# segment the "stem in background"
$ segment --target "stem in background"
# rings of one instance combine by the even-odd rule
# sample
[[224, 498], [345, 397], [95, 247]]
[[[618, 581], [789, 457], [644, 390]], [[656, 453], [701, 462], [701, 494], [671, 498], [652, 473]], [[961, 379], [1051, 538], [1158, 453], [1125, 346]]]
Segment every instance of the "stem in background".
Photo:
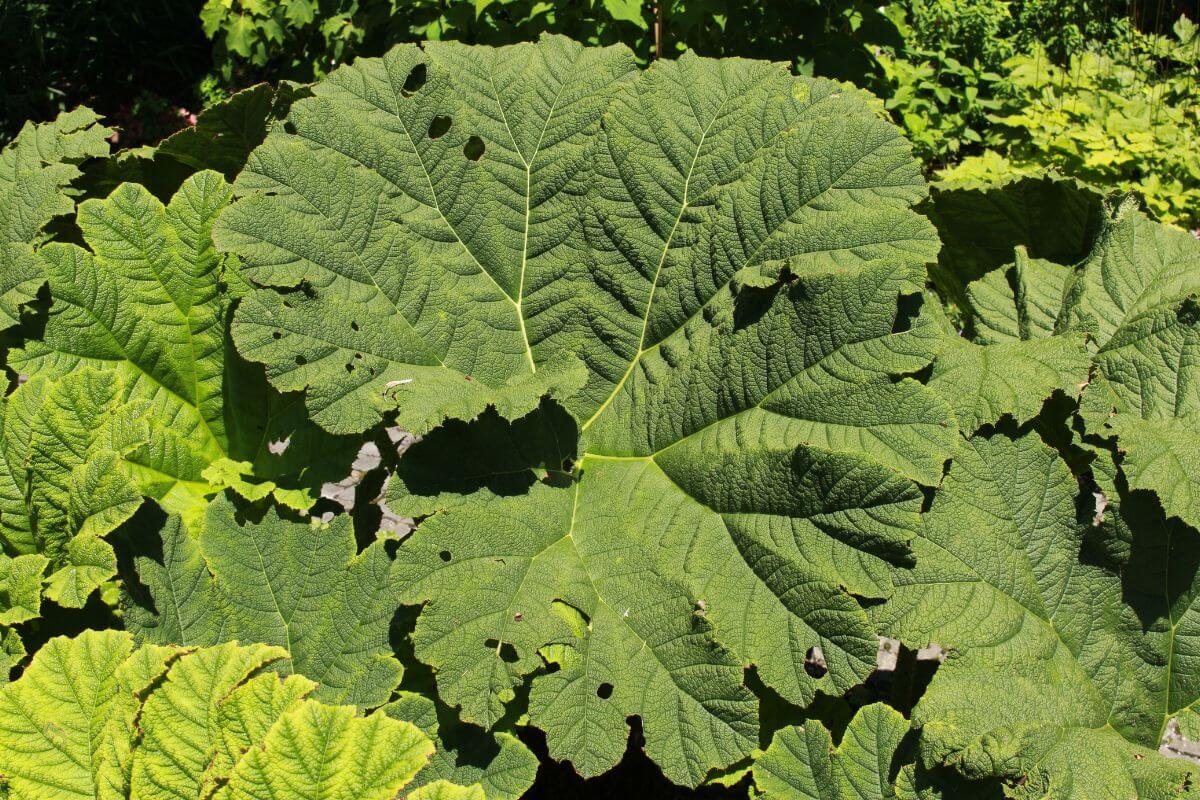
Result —
[[654, 4], [655, 21], [654, 26], [655, 54], [655, 60], [663, 58], [663, 2], [661, 1]]

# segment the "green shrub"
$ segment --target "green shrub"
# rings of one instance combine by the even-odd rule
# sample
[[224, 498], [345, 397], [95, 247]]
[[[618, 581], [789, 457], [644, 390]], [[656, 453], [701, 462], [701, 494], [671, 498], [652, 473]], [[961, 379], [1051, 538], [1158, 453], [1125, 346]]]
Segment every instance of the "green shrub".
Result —
[[1035, 175], [1051, 168], [1105, 190], [1135, 191], [1159, 219], [1193, 227], [1200, 226], [1200, 34], [1186, 16], [1177, 22], [1172, 38], [1130, 32], [1119, 45], [1075, 54], [1065, 66], [1056, 66], [1043, 51], [1013, 57], [1006, 65], [1001, 107], [988, 115], [995, 150], [967, 158], [941, 173], [942, 180], [955, 185], [978, 185], [997, 182], [1015, 175]]
[[[457, 40], [469, 43], [500, 45], [535, 39], [544, 32], [560, 33], [592, 45], [627, 44], [643, 66], [656, 55], [656, 4], [637, 0], [302, 0], [207, 0], [201, 13], [205, 33], [214, 41], [216, 74], [229, 86], [260, 78], [311, 81], [354, 56], [379, 55], [394, 43], [427, 40]], [[690, 49], [705, 55], [754, 57], [788, 62], [804, 73], [859, 80], [877, 74], [874, 46], [900, 44], [894, 25], [875, 5], [864, 0], [782, 0], [765, 4], [749, 0], [665, 0], [661, 3], [663, 55], [671, 57]]]

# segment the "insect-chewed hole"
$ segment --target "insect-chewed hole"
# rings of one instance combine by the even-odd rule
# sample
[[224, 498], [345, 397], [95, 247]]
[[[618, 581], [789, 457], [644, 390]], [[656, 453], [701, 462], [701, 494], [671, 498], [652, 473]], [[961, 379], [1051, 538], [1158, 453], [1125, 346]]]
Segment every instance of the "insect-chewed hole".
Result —
[[295, 125], [290, 121], [285, 121], [283, 127], [285, 132], [290, 135], [294, 135], [297, 133], [297, 129]]
[[828, 668], [824, 658], [823, 653], [819, 647], [810, 647], [807, 652], [804, 662], [805, 672], [811, 677], [819, 679], [828, 673]]
[[351, 321], [350, 326], [353, 331], [359, 331], [360, 327], [356, 321]]
[[439, 558], [444, 562], [450, 562], [452, 558], [451, 552], [447, 550], [442, 550], [439, 554]]
[[276, 331], [272, 333], [272, 335], [273, 339], [278, 340], [282, 339], [283, 334], [279, 331]]
[[429, 138], [436, 139], [444, 135], [452, 127], [452, 121], [449, 116], [439, 115], [434, 117], [430, 124], [428, 131]]
[[604, 682], [599, 685], [596, 692], [597, 696], [601, 699], [609, 699], [613, 692], [614, 686], [610, 683]]
[[427, 67], [423, 62], [414, 66], [407, 77], [404, 85], [402, 88], [402, 93], [405, 97], [409, 97], [421, 89], [427, 80]]
[[300, 366], [304, 366], [307, 362], [306, 358], [302, 355], [296, 355], [295, 358], [295, 363]]
[[482, 139], [476, 135], [471, 135], [463, 147], [463, 153], [469, 160], [477, 162], [481, 159], [485, 152], [486, 147]]

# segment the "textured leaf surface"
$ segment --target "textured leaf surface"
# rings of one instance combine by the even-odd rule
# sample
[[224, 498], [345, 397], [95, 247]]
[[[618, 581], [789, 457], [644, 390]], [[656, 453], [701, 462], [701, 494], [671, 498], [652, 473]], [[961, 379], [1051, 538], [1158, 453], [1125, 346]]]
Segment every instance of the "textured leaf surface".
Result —
[[1148, 421], [1129, 415], [1118, 415], [1113, 423], [1121, 449], [1126, 453], [1121, 467], [1131, 488], [1155, 491], [1167, 514], [1178, 517], [1193, 527], [1200, 527], [1200, 413], [1158, 421]]
[[277, 647], [229, 644], [200, 649], [147, 646], [135, 649], [131, 634], [115, 631], [88, 631], [73, 639], [55, 638], [42, 648], [19, 680], [0, 688], [0, 770], [13, 800], [114, 800], [131, 797], [147, 800], [299, 798], [306, 800], [390, 800], [422, 768], [434, 748], [415, 725], [381, 714], [357, 718], [352, 707], [328, 706], [306, 697], [315, 685], [299, 676], [283, 677], [263, 670], [287, 655]]
[[[334, 468], [341, 446], [309, 428], [295, 402], [271, 392], [252, 370], [227, 351], [225, 328], [230, 307], [241, 284], [236, 274], [213, 249], [210, 232], [216, 213], [229, 201], [230, 188], [216, 172], [201, 172], [188, 179], [166, 207], [138, 184], [123, 184], [106, 200], [88, 200], [80, 205], [77, 221], [90, 250], [71, 244], [49, 244], [38, 253], [50, 286], [52, 307], [43, 338], [12, 354], [14, 368], [36, 377], [56, 378], [85, 367], [104, 371], [107, 380], [123, 385], [125, 401], [146, 403], [153, 424], [141, 449], [127, 460], [138, 488], [174, 511], [194, 512], [202, 507], [203, 496], [215, 490], [203, 473], [214, 462], [230, 457], [248, 462], [261, 479], [301, 466], [310, 446], [326, 441], [326, 463]], [[268, 443], [294, 436], [284, 457], [270, 454]]]
[[67, 607], [82, 607], [91, 591], [115, 573], [115, 557], [111, 547], [101, 539], [133, 514], [142, 500], [132, 481], [134, 453], [147, 441], [150, 427], [146, 403], [122, 400], [123, 385], [89, 367], [54, 381], [39, 376], [26, 383], [4, 401], [0, 470], [0, 537], [9, 552], [44, 555], [50, 570], [46, 596]]
[[931, 274], [940, 291], [955, 302], [966, 305], [965, 286], [995, 269], [1012, 263], [1014, 247], [1023, 246], [1030, 257], [1070, 266], [1086, 256], [1102, 224], [1102, 197], [1073, 181], [1048, 178], [1024, 178], [998, 186], [981, 188], [944, 188], [933, 191], [929, 211], [944, 243]]
[[1041, 338], [1053, 334], [1061, 310], [1065, 285], [1071, 274], [1070, 268], [1048, 260], [1030, 258], [1024, 246], [1019, 244], [1014, 251], [1015, 262], [1010, 267], [992, 270], [967, 286], [974, 331], [974, 341], [984, 345]]
[[1057, 390], [1075, 399], [1088, 381], [1091, 360], [1084, 337], [1076, 334], [983, 346], [960, 339], [950, 340], [935, 363], [929, 386], [943, 395], [951, 405], [963, 433], [969, 435], [985, 424], [995, 422], [1008, 415], [1021, 425], [1038, 414], [1046, 398]]
[[755, 785], [766, 800], [879, 800], [897, 797], [893, 785], [899, 768], [898, 751], [910, 725], [900, 713], [882, 704], [873, 704], [859, 710], [849, 724], [839, 745], [835, 747], [828, 731], [816, 720], [799, 727], [786, 728], [776, 733], [769, 748], [754, 762], [753, 773]]
[[125, 784], [124, 771], [130, 752], [128, 736], [137, 705], [132, 693], [143, 690], [164, 668], [165, 652], [145, 650], [139, 660], [131, 657], [133, 637], [121, 631], [86, 632], [73, 640], [57, 638], [42, 648], [18, 681], [0, 688], [0, 773], [7, 779], [9, 796], [17, 800], [63, 800], [79, 798], [116, 798]]
[[[357, 554], [350, 516], [338, 515], [327, 527], [281, 520], [272, 508], [259, 523], [240, 522], [230, 501], [220, 498], [210, 504], [197, 538], [191, 534], [178, 517], [169, 517], [161, 527], [161, 553], [151, 550], [135, 557], [135, 569], [150, 595], [128, 609], [128, 626], [142, 638], [156, 643], [204, 646], [229, 641], [264, 642], [281, 648], [291, 656], [287, 667], [318, 683], [316, 699], [373, 708], [386, 702], [403, 673], [388, 641], [389, 626], [399, 604], [400, 589], [381, 540]], [[154, 537], [154, 519], [147, 514], [133, 538]]]
[[283, 714], [265, 735], [260, 746], [251, 749], [237, 763], [226, 785], [216, 795], [217, 800], [256, 800], [260, 798], [306, 800], [391, 800], [412, 779], [433, 751], [432, 743], [412, 724], [394, 720], [381, 713], [357, 719], [351, 707], [333, 707], [311, 702]]
[[[638, 74], [624, 49], [586, 49], [555, 37], [495, 51], [445, 43], [403, 48], [338, 70], [292, 106], [287, 125], [273, 130], [235, 183], [238, 199], [217, 223], [216, 241], [244, 261], [244, 274], [259, 287], [238, 308], [232, 331], [240, 353], [263, 364], [277, 389], [304, 392], [314, 419], [331, 431], [359, 431], [394, 407], [399, 424], [424, 430], [444, 418], [473, 420], [493, 431], [508, 424], [556, 431], [557, 445], [515, 454], [504, 482], [492, 453], [438, 468], [444, 483], [410, 474], [395, 482], [393, 511], [438, 509], [396, 553], [407, 602], [427, 604], [413, 635], [418, 658], [436, 668], [439, 694], [469, 722], [494, 727], [529, 674], [551, 662], [559, 670], [533, 679], [528, 716], [547, 733], [550, 753], [592, 776], [615, 765], [624, 751], [628, 716], [641, 716], [649, 753], [674, 782], [690, 785], [747, 755], [756, 743], [756, 708], [741, 676], [748, 663], [789, 700], [807, 703], [820, 687], [837, 694], [864, 679], [874, 666], [876, 636], [857, 597], [886, 598], [892, 562], [905, 562], [921, 504], [920, 483], [936, 483], [957, 438], [951, 411], [936, 393], [904, 377], [930, 364], [941, 338], [914, 306], [937, 241], [928, 223], [909, 209], [925, 192], [908, 144], [858, 94], [763, 63], [682, 58]], [[803, 659], [819, 646], [830, 668], [823, 679], [807, 675]], [[472, 426], [450, 424], [445, 444], [462, 454]], [[546, 394], [575, 419], [561, 439]]]
[[[945, 348], [930, 384], [948, 396], [966, 432], [1010, 412], [1019, 423], [1029, 420], [1054, 388], [1074, 397], [1085, 386], [1079, 410], [1089, 435], [1103, 439], [1117, 437], [1117, 447], [1127, 454], [1123, 469], [1133, 487], [1155, 491], [1170, 512], [1194, 525], [1200, 522], [1200, 498], [1195, 490], [1193, 433], [1200, 403], [1200, 244], [1186, 232], [1148, 220], [1129, 198], [1116, 208], [1105, 208], [1089, 253], [1072, 269], [1030, 257], [1018, 246], [1013, 266], [991, 271], [966, 287], [972, 304], [974, 342]], [[1085, 381], [1078, 337], [1087, 336], [1092, 371]]]
[[108, 154], [107, 138], [113, 130], [99, 124], [99, 117], [89, 109], [81, 107], [59, 115], [54, 121], [38, 125], [27, 123], [13, 140], [0, 151], [0, 328], [7, 328], [20, 322], [20, 306], [33, 298], [43, 280], [33, 249], [47, 223], [55, 216], [70, 213], [75, 207], [67, 188], [81, 173], [78, 165], [90, 158]]
[[1030, 432], [1014, 438], [998, 433], [965, 441], [925, 520], [924, 532], [914, 545], [917, 565], [908, 577], [898, 576], [892, 601], [874, 612], [883, 629], [895, 631], [913, 646], [933, 641], [953, 650], [913, 714], [927, 762], [949, 764], [969, 778], [1000, 777], [1047, 797], [1078, 798], [1109, 796], [1176, 797], [1194, 776], [1187, 766], [1153, 752], [1168, 718], [1200, 700], [1200, 680], [1190, 655], [1197, 634], [1197, 569], [1200, 546], [1192, 532], [1153, 516], [1144, 506], [1124, 508], [1136, 526], [1130, 563], [1120, 572], [1107, 566], [1076, 520], [1078, 484], [1058, 455]]
[[[392, 717], [414, 722], [435, 744], [436, 750], [429, 763], [415, 778], [412, 786], [420, 788], [441, 783], [448, 783], [463, 786], [478, 786], [489, 800], [519, 800], [533, 784], [538, 767], [537, 757], [512, 733], [487, 734], [477, 727], [463, 724], [451, 719], [440, 719], [435, 701], [424, 695], [411, 692], [401, 692], [399, 697], [383, 709]], [[427, 790], [434, 797], [446, 789], [431, 788]]]

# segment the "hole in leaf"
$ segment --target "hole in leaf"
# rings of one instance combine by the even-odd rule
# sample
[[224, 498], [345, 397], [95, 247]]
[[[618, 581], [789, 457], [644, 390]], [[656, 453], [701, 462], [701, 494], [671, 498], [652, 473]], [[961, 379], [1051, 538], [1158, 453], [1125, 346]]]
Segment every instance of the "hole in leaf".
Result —
[[439, 553], [440, 559], [444, 562], [451, 562], [452, 555], [449, 550], [444, 550]]
[[360, 327], [356, 321], [351, 321], [350, 328], [355, 331], [359, 331]]
[[352, 362], [348, 362], [345, 364], [345, 368], [348, 373], [352, 373], [356, 367]]
[[421, 89], [424, 85], [427, 79], [427, 69], [425, 63], [420, 63], [413, 67], [408, 76], [402, 89], [402, 93], [405, 97], [409, 97]]
[[450, 128], [453, 122], [449, 116], [439, 115], [433, 118], [429, 127], [428, 134], [429, 138], [434, 139], [441, 138]]
[[922, 294], [909, 294], [899, 296], [897, 303], [897, 313], [893, 323], [893, 333], [900, 333], [910, 330], [920, 312], [923, 301]]
[[302, 355], [296, 355], [295, 358], [295, 363], [300, 366], [304, 366], [307, 362], [306, 358]]
[[482, 139], [476, 135], [472, 135], [463, 146], [463, 153], [470, 161], [478, 162], [485, 153], [486, 147]]
[[279, 331], [275, 331], [272, 335], [273, 339], [278, 340], [282, 339], [282, 333]]
[[283, 126], [286, 133], [290, 135], [295, 135], [297, 132], [296, 126], [290, 121], [285, 121]]
[[810, 647], [807, 652], [804, 662], [805, 672], [811, 677], [819, 679], [828, 673], [828, 669], [824, 658], [823, 653], [819, 647]]
[[1194, 325], [1200, 317], [1200, 307], [1195, 299], [1191, 297], [1187, 297], [1177, 310], [1176, 315], [1179, 322], [1184, 325]]
[[491, 650], [496, 651], [503, 662], [508, 663], [513, 663], [517, 661], [519, 657], [515, 648], [511, 643], [503, 642], [503, 643], [496, 639], [487, 639], [484, 644]]
[[613, 692], [613, 685], [606, 682], [605, 683], [601, 683], [597, 689], [597, 696], [601, 699], [609, 699]]

